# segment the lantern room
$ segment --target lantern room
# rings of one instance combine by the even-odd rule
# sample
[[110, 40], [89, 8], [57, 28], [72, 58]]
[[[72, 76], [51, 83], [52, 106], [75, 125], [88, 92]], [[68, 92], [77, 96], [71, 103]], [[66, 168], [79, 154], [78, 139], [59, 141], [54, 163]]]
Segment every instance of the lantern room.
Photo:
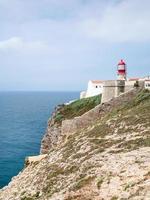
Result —
[[117, 70], [118, 80], [126, 80], [127, 72], [126, 64], [124, 60], [120, 60], [120, 63], [119, 61]]

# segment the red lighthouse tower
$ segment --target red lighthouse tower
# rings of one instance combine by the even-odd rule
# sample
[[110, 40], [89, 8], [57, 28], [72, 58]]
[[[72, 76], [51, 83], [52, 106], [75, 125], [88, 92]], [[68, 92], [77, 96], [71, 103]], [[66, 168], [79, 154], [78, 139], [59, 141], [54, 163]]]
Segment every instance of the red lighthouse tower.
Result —
[[118, 64], [117, 72], [118, 76], [118, 80], [126, 80], [127, 76], [126, 78], [127, 74], [127, 69], [126, 64], [124, 60], [120, 60], [120, 62]]

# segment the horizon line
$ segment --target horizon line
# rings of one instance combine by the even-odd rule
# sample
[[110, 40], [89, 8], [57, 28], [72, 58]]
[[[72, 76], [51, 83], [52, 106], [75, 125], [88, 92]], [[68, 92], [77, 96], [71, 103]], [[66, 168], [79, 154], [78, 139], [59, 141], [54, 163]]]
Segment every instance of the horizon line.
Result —
[[79, 92], [83, 90], [81, 90], [0, 90], [0, 92]]

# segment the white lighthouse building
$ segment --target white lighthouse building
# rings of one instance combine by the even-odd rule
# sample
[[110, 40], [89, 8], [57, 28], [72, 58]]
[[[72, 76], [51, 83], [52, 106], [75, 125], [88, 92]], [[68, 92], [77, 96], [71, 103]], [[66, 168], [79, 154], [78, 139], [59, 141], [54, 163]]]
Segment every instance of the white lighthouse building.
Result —
[[[80, 93], [80, 99], [95, 96], [101, 94], [102, 94], [103, 98], [105, 101], [111, 98], [107, 98], [109, 97], [115, 97], [123, 93], [133, 89], [133, 88], [138, 86], [139, 85], [143, 84], [145, 88], [150, 90], [150, 78], [149, 76], [142, 78], [127, 78], [127, 66], [124, 60], [120, 60], [117, 66], [117, 80], [109, 80], [105, 81], [97, 80], [91, 80], [88, 82], [88, 86], [87, 91], [84, 91]], [[106, 94], [107, 92], [107, 96]]]
[[102, 94], [103, 90], [103, 81], [99, 80], [91, 80], [88, 82], [88, 86], [87, 91], [84, 91], [80, 93], [80, 98], [85, 98], [95, 96], [101, 94]]

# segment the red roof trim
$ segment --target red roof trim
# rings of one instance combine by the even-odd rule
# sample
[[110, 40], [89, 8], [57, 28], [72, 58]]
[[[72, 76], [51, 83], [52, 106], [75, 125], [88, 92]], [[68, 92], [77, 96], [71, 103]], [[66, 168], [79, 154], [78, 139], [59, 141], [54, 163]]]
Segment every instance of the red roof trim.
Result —
[[99, 84], [104, 82], [100, 80], [99, 80], [92, 80], [90, 81], [94, 84]]
[[130, 78], [129, 81], [137, 81], [141, 78]]

